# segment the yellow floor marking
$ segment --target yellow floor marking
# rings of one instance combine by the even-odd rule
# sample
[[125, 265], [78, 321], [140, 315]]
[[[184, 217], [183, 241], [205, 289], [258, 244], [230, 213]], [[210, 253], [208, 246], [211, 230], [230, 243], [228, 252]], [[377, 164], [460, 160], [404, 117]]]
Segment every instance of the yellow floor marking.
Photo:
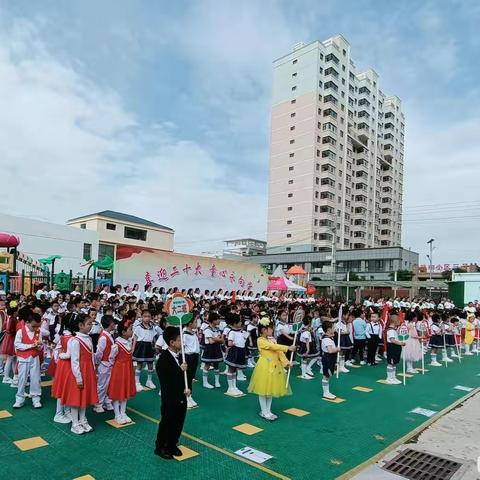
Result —
[[199, 455], [199, 453], [185, 446], [181, 445], [178, 447], [182, 452], [182, 456], [174, 456], [175, 459], [179, 461], [183, 461], [197, 456]]
[[[264, 465], [258, 464], [252, 461], [245, 458], [241, 457], [234, 453], [228, 451], [211, 443], [192, 435], [182, 431], [182, 436], [192, 441], [200, 444], [204, 446], [231, 458], [241, 462], [247, 464], [252, 467], [262, 471], [276, 478], [283, 480], [291, 480], [290, 478], [266, 467]], [[127, 411], [128, 410], [154, 423], [158, 424], [160, 420], [158, 420], [130, 407], [127, 407]]]
[[322, 400], [332, 403], [338, 404], [346, 401], [345, 399], [338, 397], [334, 398], [336, 399], [330, 399], [322, 398]]
[[20, 450], [25, 451], [38, 448], [41, 447], [46, 446], [49, 444], [44, 439], [38, 436], [37, 437], [33, 437], [21, 440], [15, 441], [13, 442]]
[[366, 387], [360, 386], [356, 386], [352, 388], [354, 390], [366, 393], [372, 392], [373, 390], [373, 389]]
[[53, 380], [45, 380], [47, 381], [42, 381], [40, 384], [41, 387], [48, 387], [53, 385]]
[[72, 480], [94, 480], [96, 479], [92, 476], [88, 474], [86, 475], [82, 475], [84, 476], [77, 477], [74, 479]]
[[361, 366], [359, 365], [352, 364], [347, 367], [349, 368], [361, 368]]
[[115, 428], [121, 428], [133, 425], [136, 423], [134, 422], [132, 422], [124, 424], [120, 424], [114, 419], [110, 419], [112, 420], [106, 420], [106, 423], [110, 425]]
[[310, 412], [303, 410], [295, 408], [291, 408], [284, 410], [284, 414], [285, 413], [299, 417], [302, 417], [310, 414]]
[[399, 373], [398, 376], [407, 378], [411, 378], [415, 375], [413, 374], [406, 374], [408, 373], [402, 374], [404, 373]]
[[12, 416], [12, 415], [9, 411], [5, 410], [1, 410], [0, 413], [0, 419], [2, 419], [7, 418]]
[[264, 430], [247, 423], [245, 423], [232, 427], [234, 430], [238, 431], [247, 435], [253, 435], [262, 431]]
[[334, 465], [341, 465], [343, 462], [341, 460], [333, 458], [333, 459], [330, 460], [330, 463]]

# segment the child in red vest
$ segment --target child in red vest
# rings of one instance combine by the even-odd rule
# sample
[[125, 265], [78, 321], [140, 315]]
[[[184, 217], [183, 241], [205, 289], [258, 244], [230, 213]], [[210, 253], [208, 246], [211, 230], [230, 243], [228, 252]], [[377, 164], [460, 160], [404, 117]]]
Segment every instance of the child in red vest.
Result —
[[97, 391], [99, 399], [97, 404], [94, 408], [95, 412], [99, 413], [103, 413], [105, 409], [111, 411], [113, 408], [111, 401], [107, 396], [107, 389], [112, 369], [112, 364], [109, 359], [114, 343], [112, 335], [113, 331], [116, 329], [116, 325], [113, 316], [109, 315], [104, 315], [101, 320], [101, 324], [103, 328], [98, 340], [97, 349], [95, 353], [95, 359], [98, 366], [97, 371], [98, 377], [98, 389]]
[[132, 357], [132, 344], [131, 340], [133, 333], [133, 322], [130, 320], [123, 320], [118, 326], [118, 330], [119, 336], [116, 340], [110, 356], [110, 361], [113, 365], [107, 392], [108, 398], [112, 400], [115, 414], [115, 419], [117, 423], [122, 424], [131, 423], [132, 421], [126, 414], [126, 410], [127, 400], [136, 394], [136, 385]]
[[15, 350], [17, 358], [18, 378], [18, 385], [15, 403], [12, 408], [19, 408], [23, 407], [25, 400], [25, 387], [28, 379], [30, 379], [30, 394], [34, 408], [41, 408], [40, 363], [40, 354], [43, 348], [42, 341], [40, 335], [41, 315], [30, 311], [24, 320], [22, 327], [17, 331], [14, 342]]
[[92, 340], [89, 335], [92, 325], [92, 319], [84, 314], [79, 314], [76, 318], [72, 320], [70, 326], [72, 333], [76, 332], [75, 336], [69, 340], [67, 348], [70, 359], [70, 369], [65, 372], [66, 378], [58, 380], [62, 386], [62, 390], [59, 397], [62, 404], [70, 407], [72, 420], [71, 432], [79, 435], [93, 431], [93, 428], [89, 425], [85, 415], [87, 406], [98, 404], [97, 384], [95, 372], [93, 348]]

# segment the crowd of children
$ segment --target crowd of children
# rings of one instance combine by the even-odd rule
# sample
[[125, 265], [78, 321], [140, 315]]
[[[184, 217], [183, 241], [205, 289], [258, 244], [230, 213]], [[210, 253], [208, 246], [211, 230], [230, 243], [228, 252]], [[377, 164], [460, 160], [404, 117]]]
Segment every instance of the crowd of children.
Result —
[[[226, 374], [226, 395], [234, 397], [244, 395], [240, 382], [247, 380], [244, 370], [253, 368], [247, 391], [259, 395], [260, 415], [271, 422], [278, 417], [271, 410], [272, 398], [290, 394], [290, 388], [286, 381], [288, 369], [300, 364], [300, 380], [312, 380], [318, 372], [322, 379], [323, 397], [329, 401], [336, 398], [330, 391], [330, 378], [335, 374], [347, 374], [355, 363], [372, 367], [386, 360], [386, 384], [399, 384], [395, 369], [404, 357], [409, 375], [418, 373], [418, 363], [430, 352], [430, 366], [437, 367], [459, 356], [477, 354], [480, 337], [480, 310], [469, 308], [461, 310], [445, 307], [438, 309], [389, 305], [387, 301], [375, 302], [369, 300], [359, 305], [343, 305], [309, 298], [304, 300], [243, 295], [193, 291], [185, 292], [194, 303], [193, 318], [182, 328], [188, 389], [187, 408], [194, 408], [193, 383], [200, 367], [203, 389], [222, 389], [221, 375]], [[152, 377], [157, 356], [167, 347], [162, 334], [167, 326], [164, 302], [173, 292], [147, 292], [142, 297], [137, 290], [127, 293], [118, 288], [83, 294], [77, 288], [68, 295], [52, 290], [31, 297], [11, 296], [0, 298], [0, 369], [5, 383], [16, 389], [14, 408], [23, 408], [27, 397], [31, 399], [34, 408], [41, 408], [41, 377], [48, 373], [53, 379], [51, 394], [56, 400], [55, 422], [69, 424], [73, 434], [85, 434], [93, 430], [86, 418], [89, 406], [97, 413], [112, 411], [117, 424], [131, 423], [127, 413], [127, 401], [144, 389], [157, 389]], [[298, 309], [302, 309], [301, 322], [294, 323]], [[407, 335], [399, 335], [400, 325], [406, 327]], [[142, 386], [142, 372], [146, 367], [146, 383]]]

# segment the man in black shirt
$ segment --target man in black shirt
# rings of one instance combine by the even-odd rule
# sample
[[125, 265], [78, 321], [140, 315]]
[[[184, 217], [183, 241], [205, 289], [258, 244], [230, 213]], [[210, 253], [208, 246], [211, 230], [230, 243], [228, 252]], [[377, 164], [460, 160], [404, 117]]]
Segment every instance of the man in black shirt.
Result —
[[190, 395], [190, 391], [186, 388], [184, 373], [187, 368], [187, 363], [181, 363], [181, 357], [179, 353], [181, 350], [180, 329], [178, 328], [169, 326], [164, 330], [163, 337], [168, 349], [162, 351], [156, 365], [156, 371], [160, 382], [161, 394], [161, 420], [159, 425], [154, 453], [165, 459], [171, 459], [175, 456], [181, 456], [182, 452], [177, 445], [183, 428], [187, 407], [186, 396]]

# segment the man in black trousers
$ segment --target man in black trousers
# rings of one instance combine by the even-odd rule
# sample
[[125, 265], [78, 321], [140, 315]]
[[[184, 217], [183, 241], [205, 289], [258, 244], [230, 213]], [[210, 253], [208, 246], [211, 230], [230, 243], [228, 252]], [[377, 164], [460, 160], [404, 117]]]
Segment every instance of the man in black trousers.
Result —
[[190, 395], [190, 391], [185, 386], [184, 372], [187, 368], [187, 364], [182, 362], [180, 353], [181, 349], [180, 328], [168, 326], [163, 333], [164, 342], [168, 345], [168, 349], [162, 351], [156, 365], [156, 371], [160, 382], [161, 394], [161, 420], [159, 425], [154, 453], [165, 459], [171, 459], [175, 456], [181, 456], [182, 452], [177, 446], [183, 428], [187, 407], [186, 396]]

